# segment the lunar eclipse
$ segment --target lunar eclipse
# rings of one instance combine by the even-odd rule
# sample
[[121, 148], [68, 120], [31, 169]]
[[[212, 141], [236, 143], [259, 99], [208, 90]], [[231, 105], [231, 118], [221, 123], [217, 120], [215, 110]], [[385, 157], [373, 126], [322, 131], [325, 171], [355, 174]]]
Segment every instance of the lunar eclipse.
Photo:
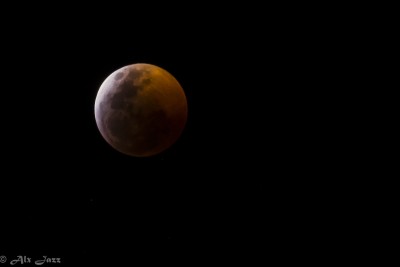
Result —
[[106, 78], [100, 87], [95, 100], [95, 119], [99, 130], [104, 139], [116, 150], [130, 156], [143, 157], [152, 156], [161, 153], [175, 143], [183, 131], [187, 118], [187, 102], [185, 94], [180, 84], [172, 75], [162, 68], [149, 64], [133, 64], [121, 68], [115, 71]]

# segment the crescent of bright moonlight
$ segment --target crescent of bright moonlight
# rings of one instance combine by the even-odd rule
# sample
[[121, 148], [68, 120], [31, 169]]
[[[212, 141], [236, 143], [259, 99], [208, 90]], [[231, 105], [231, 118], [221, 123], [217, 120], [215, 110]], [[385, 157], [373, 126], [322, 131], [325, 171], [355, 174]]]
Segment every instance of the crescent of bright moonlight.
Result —
[[150, 64], [134, 64], [120, 68], [108, 76], [102, 84], [97, 94], [95, 102], [95, 119], [99, 130], [104, 139], [115, 149], [127, 155], [142, 157], [155, 155], [170, 147], [180, 136], [184, 128], [187, 118], [187, 101], [183, 89], [175, 78], [164, 69]]

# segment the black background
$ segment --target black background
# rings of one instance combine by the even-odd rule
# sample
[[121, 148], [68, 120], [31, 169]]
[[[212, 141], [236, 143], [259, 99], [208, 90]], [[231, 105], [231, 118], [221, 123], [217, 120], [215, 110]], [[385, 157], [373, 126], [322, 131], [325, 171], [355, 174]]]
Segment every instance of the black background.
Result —
[[[342, 44], [335, 39], [330, 24], [319, 25], [320, 18], [310, 19], [297, 13], [295, 7], [262, 9], [255, 7], [173, 6], [141, 7], [105, 6], [102, 11], [72, 7], [51, 7], [51, 12], [35, 13], [24, 7], [24, 12], [3, 23], [1, 104], [2, 124], [2, 231], [4, 235], [0, 242], [1, 253], [11, 259], [18, 255], [60, 257], [66, 265], [114, 263], [135, 264], [140, 262], [173, 264], [180, 262], [192, 263], [217, 257], [221, 263], [233, 260], [270, 260], [272, 256], [283, 255], [281, 259], [291, 259], [296, 252], [315, 248], [339, 232], [341, 221], [334, 217], [336, 200], [328, 197], [337, 185], [337, 166], [344, 160], [326, 151], [340, 151], [341, 137], [347, 133], [337, 128], [335, 118], [340, 109], [329, 110], [337, 94], [337, 77], [346, 73], [325, 62], [339, 62]], [[128, 157], [112, 149], [101, 137], [94, 119], [94, 103], [97, 91], [104, 79], [117, 68], [134, 63], [148, 63], [158, 65], [174, 75], [184, 88], [188, 101], [189, 114], [186, 128], [177, 143], [162, 154], [148, 158]]]

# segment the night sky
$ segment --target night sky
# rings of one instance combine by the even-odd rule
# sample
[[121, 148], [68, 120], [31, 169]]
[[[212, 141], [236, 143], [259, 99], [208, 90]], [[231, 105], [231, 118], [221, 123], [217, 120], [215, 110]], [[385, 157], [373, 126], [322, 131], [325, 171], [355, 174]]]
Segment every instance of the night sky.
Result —
[[[317, 242], [321, 236], [306, 234], [324, 226], [325, 217], [315, 216], [323, 209], [318, 200], [330, 190], [326, 183], [312, 177], [331, 177], [333, 169], [325, 169], [324, 150], [336, 146], [335, 139], [328, 139], [337, 129], [319, 123], [328, 117], [319, 112], [329, 100], [328, 94], [313, 89], [333, 86], [321, 67], [326, 57], [325, 40], [318, 37], [305, 26], [272, 13], [246, 10], [236, 6], [237, 11], [200, 9], [198, 16], [176, 10], [155, 16], [137, 10], [131, 15], [111, 16], [101, 13], [74, 10], [66, 17], [57, 12], [47, 14], [41, 19], [29, 18], [19, 27], [9, 28], [3, 25], [1, 105], [2, 121], [1, 230], [5, 232], [0, 241], [0, 254], [12, 259], [18, 255], [60, 257], [67, 266], [110, 264], [143, 266], [142, 262], [162, 264], [208, 262], [217, 255], [218, 262], [259, 259], [267, 261], [271, 255], [284, 255], [286, 251], [294, 251], [311, 238]], [[123, 155], [109, 146], [99, 133], [94, 118], [94, 103], [97, 91], [106, 77], [118, 68], [135, 63], [150, 63], [164, 68], [180, 82], [188, 99], [188, 121], [181, 138], [169, 149], [154, 157], [136, 158]]]

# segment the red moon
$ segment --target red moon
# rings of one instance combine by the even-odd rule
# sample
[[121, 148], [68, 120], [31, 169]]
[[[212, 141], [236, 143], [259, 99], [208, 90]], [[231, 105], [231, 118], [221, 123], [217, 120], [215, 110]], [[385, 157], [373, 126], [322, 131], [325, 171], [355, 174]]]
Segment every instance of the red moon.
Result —
[[97, 94], [95, 102], [95, 119], [99, 130], [104, 139], [116, 150], [131, 156], [144, 157], [155, 155], [165, 150], [175, 143], [183, 131], [187, 118], [187, 100], [181, 85], [172, 75], [162, 68], [149, 64], [134, 64], [120, 68], [108, 76], [102, 84]]

